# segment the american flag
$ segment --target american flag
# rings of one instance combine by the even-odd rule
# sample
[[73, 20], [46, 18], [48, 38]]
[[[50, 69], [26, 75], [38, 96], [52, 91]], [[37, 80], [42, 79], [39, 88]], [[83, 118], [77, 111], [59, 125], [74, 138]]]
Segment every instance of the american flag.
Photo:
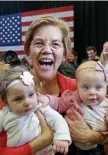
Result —
[[20, 13], [10, 15], [0, 16], [0, 52], [2, 53], [7, 51], [10, 50], [16, 51], [19, 57], [22, 58], [24, 55], [24, 45], [25, 35], [29, 25], [30, 25], [30, 23], [36, 19], [40, 18], [40, 17], [48, 15], [48, 16], [52, 15], [61, 19], [62, 19], [67, 22], [68, 25], [70, 29], [70, 36], [72, 43], [72, 49], [74, 46], [74, 7], [72, 6], [62, 6], [64, 7], [60, 7], [47, 9], [32, 11]]

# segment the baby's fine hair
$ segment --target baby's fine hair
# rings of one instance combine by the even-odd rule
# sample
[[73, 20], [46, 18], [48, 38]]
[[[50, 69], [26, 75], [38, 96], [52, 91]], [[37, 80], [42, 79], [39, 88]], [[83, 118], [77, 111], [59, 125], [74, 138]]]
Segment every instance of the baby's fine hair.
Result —
[[[91, 60], [92, 61], [87, 61], [83, 63], [77, 68], [76, 73], [76, 79], [78, 79], [79, 72], [80, 74], [82, 70], [83, 72], [85, 69], [86, 73], [87, 71], [90, 72], [94, 72], [92, 71], [96, 72], [94, 71], [102, 72], [103, 72], [103, 73], [105, 76], [105, 80], [106, 82], [106, 77], [104, 67], [101, 63], [101, 62], [98, 61], [98, 62]], [[97, 69], [97, 66], [98, 64], [101, 69]]]
[[25, 71], [30, 71], [24, 66], [16, 66], [14, 67], [10, 67], [6, 70], [3, 72], [2, 71], [2, 76], [0, 76], [0, 95], [2, 100], [4, 100], [6, 96], [6, 89], [9, 84], [13, 81], [19, 79], [20, 79], [20, 75]]

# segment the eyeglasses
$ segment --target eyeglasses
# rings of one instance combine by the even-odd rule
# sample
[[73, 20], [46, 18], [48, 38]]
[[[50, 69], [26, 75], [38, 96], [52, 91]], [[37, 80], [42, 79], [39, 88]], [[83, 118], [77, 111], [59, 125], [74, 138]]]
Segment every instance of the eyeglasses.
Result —
[[33, 46], [35, 48], [40, 48], [38, 49], [45, 47], [47, 45], [49, 45], [52, 49], [57, 50], [61, 48], [63, 48], [63, 44], [62, 41], [58, 40], [53, 40], [49, 42], [49, 43], [41, 39], [35, 39], [37, 40], [33, 40], [31, 44], [31, 46]]

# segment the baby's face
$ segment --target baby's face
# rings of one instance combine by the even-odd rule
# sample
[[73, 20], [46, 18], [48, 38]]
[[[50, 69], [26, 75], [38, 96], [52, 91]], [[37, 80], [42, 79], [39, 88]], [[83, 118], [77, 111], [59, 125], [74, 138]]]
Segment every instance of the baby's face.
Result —
[[19, 115], [25, 115], [29, 114], [35, 110], [37, 106], [38, 102], [37, 101], [37, 96], [34, 89], [34, 86], [31, 85], [27, 86], [25, 85], [21, 82], [18, 83], [8, 88], [7, 91], [6, 95], [7, 97], [7, 103], [9, 106], [12, 112], [13, 112]]
[[82, 71], [80, 72], [79, 73], [77, 81], [78, 79], [77, 84], [78, 82], [78, 90], [81, 101], [86, 105], [95, 105], [99, 104], [104, 100], [106, 93], [106, 89], [107, 85], [105, 81], [105, 77], [103, 72], [99, 72], [97, 71], [93, 72], [93, 71], [91, 72]]

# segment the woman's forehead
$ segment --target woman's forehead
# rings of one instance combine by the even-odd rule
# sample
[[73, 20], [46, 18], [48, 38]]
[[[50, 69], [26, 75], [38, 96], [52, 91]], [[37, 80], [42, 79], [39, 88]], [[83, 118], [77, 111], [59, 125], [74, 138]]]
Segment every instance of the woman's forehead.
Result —
[[62, 36], [62, 33], [59, 27], [54, 25], [46, 25], [42, 26], [36, 29], [33, 34], [33, 38], [38, 38], [36, 37], [43, 36], [44, 37], [45, 35], [48, 39], [48, 37], [59, 38], [63, 37]]

